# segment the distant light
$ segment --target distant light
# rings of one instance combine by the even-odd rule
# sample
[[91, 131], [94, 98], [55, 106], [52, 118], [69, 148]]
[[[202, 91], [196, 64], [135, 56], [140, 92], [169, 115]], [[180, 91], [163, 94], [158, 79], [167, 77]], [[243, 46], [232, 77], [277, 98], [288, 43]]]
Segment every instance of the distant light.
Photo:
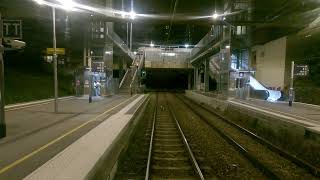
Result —
[[214, 18], [212, 19], [216, 19], [220, 16], [218, 15], [220, 14], [214, 13], [212, 17]]
[[131, 20], [132, 18], [132, 20], [136, 18], [136, 13], [133, 11], [132, 10], [129, 14]]
[[90, 16], [93, 17], [95, 15], [91, 14]]
[[230, 45], [228, 45], [227, 44], [226, 49], [230, 49]]
[[137, 53], [136, 51], [133, 52], [135, 56]]
[[33, 0], [40, 5], [44, 4], [44, 1], [42, 0]]
[[171, 57], [176, 56], [176, 53], [161, 53], [162, 55]]
[[190, 45], [189, 44], [185, 44], [185, 48], [188, 48]]
[[304, 37], [307, 38], [308, 38], [312, 36], [313, 35], [309, 34]]
[[226, 20], [226, 17], [223, 17], [223, 20]]
[[152, 41], [150, 44], [150, 47], [154, 47], [155, 45]]
[[114, 52], [111, 51], [105, 51], [105, 54], [110, 55]]

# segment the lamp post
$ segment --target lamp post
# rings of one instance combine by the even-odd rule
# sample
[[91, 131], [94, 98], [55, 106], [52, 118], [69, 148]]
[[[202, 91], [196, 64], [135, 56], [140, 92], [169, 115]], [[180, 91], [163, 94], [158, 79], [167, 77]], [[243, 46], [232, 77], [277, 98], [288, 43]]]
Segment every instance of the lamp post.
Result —
[[[57, 61], [57, 56], [56, 37], [56, 8], [55, 8], [56, 6], [51, 4], [52, 11], [53, 29], [53, 60], [54, 78], [54, 112], [57, 113], [58, 111], [58, 82]], [[62, 4], [61, 8], [68, 10], [72, 10], [73, 8], [73, 1], [71, 0], [56, 0], [58, 1]], [[33, 0], [40, 5], [42, 5], [46, 3], [42, 0]]]
[[1, 12], [0, 15], [0, 138], [2, 138], [6, 136], [6, 128], [5, 117], [4, 104], [5, 106], [4, 99], [4, 63], [3, 58], [4, 48], [2, 45], [2, 35], [3, 29], [1, 17]]
[[57, 64], [57, 60], [56, 43], [56, 24], [55, 7], [52, 7], [53, 23], [53, 53], [54, 77], [54, 112], [57, 113], [58, 111], [58, 81]]
[[296, 62], [292, 61], [291, 66], [291, 73], [290, 82], [289, 97], [289, 106], [291, 107], [293, 105], [294, 97], [294, 86], [293, 88], [294, 80], [294, 71], [295, 63]]

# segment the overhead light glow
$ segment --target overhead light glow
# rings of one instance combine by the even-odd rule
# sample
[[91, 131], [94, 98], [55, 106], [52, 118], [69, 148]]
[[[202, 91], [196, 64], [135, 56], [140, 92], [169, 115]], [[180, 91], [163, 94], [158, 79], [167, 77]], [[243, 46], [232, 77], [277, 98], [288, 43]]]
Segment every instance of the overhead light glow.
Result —
[[61, 4], [65, 10], [70, 11], [74, 10], [76, 4], [71, 0], [56, 0], [61, 3]]
[[129, 14], [131, 20], [132, 18], [132, 20], [136, 18], [136, 13], [133, 11], [132, 10]]
[[105, 51], [105, 54], [110, 55], [112, 54], [112, 51]]
[[138, 52], [134, 51], [134, 55], [138, 54], [136, 53]]
[[230, 45], [228, 45], [227, 44], [226, 49], [230, 49]]
[[185, 44], [185, 48], [188, 48], [189, 46], [189, 44]]
[[33, 0], [40, 5], [44, 4], [44, 1], [42, 0]]
[[214, 18], [212, 19], [216, 19], [220, 16], [216, 13], [214, 13], [212, 17]]
[[120, 12], [122, 18], [125, 18], [126, 13], [123, 11]]
[[152, 41], [150, 44], [150, 47], [154, 47], [155, 45]]

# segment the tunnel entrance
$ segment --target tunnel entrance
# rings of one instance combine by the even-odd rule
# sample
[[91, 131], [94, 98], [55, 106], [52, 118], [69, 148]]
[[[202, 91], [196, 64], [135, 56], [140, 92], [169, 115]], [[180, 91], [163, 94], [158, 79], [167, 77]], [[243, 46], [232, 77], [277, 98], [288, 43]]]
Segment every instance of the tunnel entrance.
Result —
[[[188, 77], [193, 78], [192, 73], [194, 72], [190, 69], [146, 69], [146, 78], [145, 82], [146, 86], [147, 89], [156, 90], [183, 90], [188, 89]], [[193, 82], [191, 78], [191, 82]]]

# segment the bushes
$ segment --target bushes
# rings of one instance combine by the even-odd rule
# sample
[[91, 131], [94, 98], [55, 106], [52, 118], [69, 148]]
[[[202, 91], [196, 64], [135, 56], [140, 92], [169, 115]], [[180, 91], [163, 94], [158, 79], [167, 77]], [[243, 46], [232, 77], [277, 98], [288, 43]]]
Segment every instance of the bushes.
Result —
[[311, 104], [315, 104], [320, 105], [320, 86], [317, 86], [315, 81], [314, 81], [309, 77], [305, 78], [297, 78], [295, 81], [295, 101], [300, 102]]
[[[54, 90], [53, 77], [51, 74], [36, 72], [25, 72], [18, 69], [8, 69], [5, 73], [5, 104], [11, 104], [36, 100], [52, 98], [54, 94]], [[72, 80], [73, 80], [72, 76], [59, 76], [59, 96], [66, 96], [72, 94]]]

